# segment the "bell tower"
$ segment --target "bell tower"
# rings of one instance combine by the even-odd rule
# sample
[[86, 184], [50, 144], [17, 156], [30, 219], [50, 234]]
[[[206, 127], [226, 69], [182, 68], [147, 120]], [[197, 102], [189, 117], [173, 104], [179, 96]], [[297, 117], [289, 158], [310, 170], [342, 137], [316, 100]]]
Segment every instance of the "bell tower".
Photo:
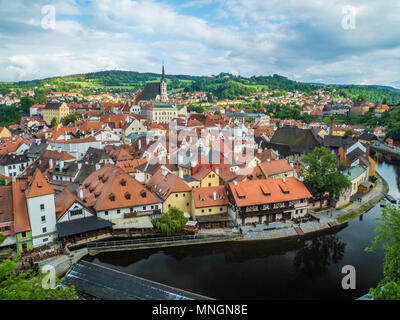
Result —
[[164, 64], [163, 62], [162, 69], [162, 74], [160, 86], [160, 97], [162, 102], [168, 102], [167, 87], [167, 85], [165, 79], [165, 73]]

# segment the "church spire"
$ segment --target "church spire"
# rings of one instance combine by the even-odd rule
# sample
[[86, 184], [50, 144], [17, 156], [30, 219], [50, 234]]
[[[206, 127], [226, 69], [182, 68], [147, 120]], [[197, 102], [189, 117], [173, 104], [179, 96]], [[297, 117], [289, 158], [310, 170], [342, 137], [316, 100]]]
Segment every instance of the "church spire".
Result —
[[164, 62], [163, 60], [162, 67], [162, 76], [161, 81], [165, 81], [165, 71], [164, 66]]

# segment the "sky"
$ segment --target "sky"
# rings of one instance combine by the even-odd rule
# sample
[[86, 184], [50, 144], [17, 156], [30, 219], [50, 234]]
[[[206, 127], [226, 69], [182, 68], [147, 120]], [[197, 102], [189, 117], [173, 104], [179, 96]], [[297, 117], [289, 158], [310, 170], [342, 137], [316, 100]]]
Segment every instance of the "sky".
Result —
[[400, 1], [396, 0], [154, 0], [66, 0], [62, 1], [56, 0], [0, 0], [0, 81], [17, 81], [107, 70], [123, 70], [160, 73], [163, 60], [168, 74], [210, 75], [228, 72], [244, 76], [280, 74], [297, 81], [333, 84], [376, 84], [400, 87]]

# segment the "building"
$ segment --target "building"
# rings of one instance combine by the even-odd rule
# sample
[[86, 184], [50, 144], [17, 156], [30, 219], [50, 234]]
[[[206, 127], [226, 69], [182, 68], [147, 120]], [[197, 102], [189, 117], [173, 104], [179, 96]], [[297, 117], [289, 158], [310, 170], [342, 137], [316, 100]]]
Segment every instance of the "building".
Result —
[[29, 218], [32, 240], [33, 247], [37, 247], [51, 242], [57, 238], [55, 205], [55, 192], [38, 168], [36, 170], [25, 192], [27, 208]]
[[276, 178], [293, 177], [294, 175], [294, 169], [287, 161], [283, 159], [279, 159], [279, 160], [268, 161], [259, 163], [258, 165], [262, 172], [266, 178]]
[[197, 220], [201, 228], [223, 228], [228, 227], [232, 220], [228, 213], [228, 208], [229, 200], [225, 186], [212, 186], [214, 187], [196, 188], [192, 190], [192, 206], [191, 215], [193, 220]]
[[191, 198], [192, 194], [191, 191], [192, 189], [185, 181], [174, 174], [169, 172], [165, 169], [161, 168], [154, 174], [148, 182], [147, 185], [150, 189], [153, 192], [160, 198], [163, 200], [163, 213], [167, 212], [170, 207], [175, 207], [181, 210], [185, 213], [190, 214], [191, 210]]
[[59, 123], [63, 117], [70, 115], [69, 114], [69, 109], [68, 105], [64, 102], [62, 103], [47, 103], [45, 107], [42, 109], [43, 119], [46, 123], [48, 125], [50, 125], [53, 118], [55, 118]]
[[96, 213], [98, 217], [107, 220], [111, 220], [118, 219], [130, 216], [149, 216], [153, 218], [160, 216], [162, 212], [162, 200], [155, 195], [136, 180], [120, 168], [106, 163], [103, 167], [89, 175], [83, 182], [77, 191], [78, 194], [83, 193], [81, 197], [88, 207], [93, 209]]
[[10, 131], [5, 127], [0, 127], [0, 139], [3, 138], [10, 138], [12, 136]]
[[280, 179], [269, 179], [240, 182], [232, 182], [228, 184], [228, 191], [231, 204], [228, 211], [235, 225], [245, 225], [251, 223], [268, 223], [280, 220], [288, 220], [306, 215], [308, 208], [308, 199], [313, 198], [305, 185], [299, 179], [292, 177]]
[[152, 122], [161, 123], [170, 123], [173, 119], [177, 117], [178, 113], [178, 109], [174, 106], [164, 103], [157, 103], [159, 102], [144, 106], [143, 106], [141, 111], [143, 116], [147, 119]]
[[167, 103], [168, 101], [167, 86], [165, 78], [165, 73], [164, 64], [162, 67], [162, 74], [161, 81], [156, 83], [147, 83], [145, 87], [144, 88], [139, 101], [139, 105], [140, 107], [144, 104], [149, 103], [160, 102]]
[[8, 177], [16, 177], [23, 172], [24, 169], [29, 166], [30, 161], [26, 155], [5, 154], [7, 155], [0, 155], [0, 174], [1, 174]]

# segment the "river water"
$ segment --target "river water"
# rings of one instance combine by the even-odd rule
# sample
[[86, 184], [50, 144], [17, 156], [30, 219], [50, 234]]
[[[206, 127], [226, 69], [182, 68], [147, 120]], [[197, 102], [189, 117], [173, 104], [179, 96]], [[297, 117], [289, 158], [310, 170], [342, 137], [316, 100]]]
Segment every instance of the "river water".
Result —
[[[217, 299], [355, 299], [367, 293], [371, 287], [375, 287], [382, 277], [383, 267], [383, 254], [381, 250], [368, 254], [364, 249], [370, 245], [375, 235], [374, 229], [382, 210], [378, 204], [359, 218], [349, 222], [343, 229], [311, 236], [307, 239], [299, 240], [243, 242], [192, 246], [100, 254], [87, 260], [131, 274]], [[400, 162], [392, 159], [382, 157], [377, 166], [377, 170], [389, 184], [389, 194], [399, 199]], [[344, 275], [341, 271], [344, 265], [353, 265], [356, 271], [356, 289], [343, 290], [341, 284]]]

